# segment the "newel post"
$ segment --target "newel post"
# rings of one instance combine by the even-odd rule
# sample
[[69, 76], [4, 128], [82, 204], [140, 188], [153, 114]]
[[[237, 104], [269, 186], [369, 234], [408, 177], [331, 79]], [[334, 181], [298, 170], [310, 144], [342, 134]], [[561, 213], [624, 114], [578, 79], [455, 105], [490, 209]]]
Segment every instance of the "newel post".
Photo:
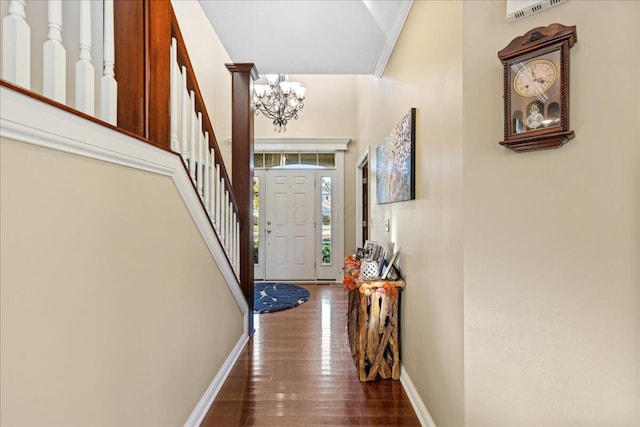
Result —
[[146, 139], [152, 144], [170, 151], [170, 57], [171, 35], [171, 0], [142, 0], [138, 1], [118, 0], [113, 2], [114, 10], [114, 26], [115, 64], [117, 64], [117, 120], [118, 126]]
[[249, 321], [248, 330], [249, 334], [253, 334], [253, 287], [254, 277], [252, 216], [254, 211], [252, 207], [254, 166], [253, 160], [254, 150], [254, 117], [252, 105], [252, 98], [253, 80], [258, 78], [257, 71], [253, 63], [225, 64], [232, 76], [232, 184], [237, 203], [240, 223], [240, 283], [249, 307]]

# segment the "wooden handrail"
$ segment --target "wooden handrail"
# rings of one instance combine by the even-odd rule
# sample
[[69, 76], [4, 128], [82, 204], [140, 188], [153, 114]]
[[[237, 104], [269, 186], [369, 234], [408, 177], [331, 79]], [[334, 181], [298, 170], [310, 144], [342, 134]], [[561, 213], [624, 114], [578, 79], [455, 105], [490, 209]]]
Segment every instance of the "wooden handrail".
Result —
[[215, 158], [215, 163], [221, 165], [221, 176], [224, 178], [227, 189], [229, 189], [230, 197], [235, 211], [238, 212], [238, 207], [231, 180], [225, 166], [224, 161], [215, 134], [202, 94], [195, 76], [195, 72], [189, 57], [184, 40], [179, 27], [173, 8], [171, 8], [171, 36], [176, 39], [178, 50], [178, 61], [180, 65], [185, 67], [187, 71], [187, 90], [194, 90], [196, 110], [202, 112], [203, 120], [203, 130], [209, 133], [210, 139], [210, 144], [214, 150]]

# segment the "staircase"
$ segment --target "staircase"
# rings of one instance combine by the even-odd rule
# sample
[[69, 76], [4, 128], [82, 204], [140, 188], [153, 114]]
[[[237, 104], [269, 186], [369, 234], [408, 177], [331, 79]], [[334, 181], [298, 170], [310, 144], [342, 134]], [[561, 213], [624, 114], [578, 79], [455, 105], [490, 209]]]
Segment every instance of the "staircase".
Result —
[[[7, 13], [2, 22], [2, 86], [138, 139], [179, 156], [213, 232], [223, 253], [218, 262], [229, 267], [234, 274], [229, 288], [239, 288], [247, 306], [252, 310], [253, 265], [251, 231], [251, 186], [253, 146], [253, 126], [249, 94], [251, 82], [257, 75], [252, 64], [229, 64], [233, 86], [233, 162], [239, 186], [228, 174], [180, 29], [169, 0], [128, 2], [108, 0], [94, 1], [83, 0], [72, 4], [79, 9], [68, 17], [78, 17], [78, 22], [71, 22], [62, 14], [72, 7], [61, 0], [28, 3], [23, 0], [10, 0]], [[47, 28], [47, 39], [43, 46], [43, 59], [32, 67], [31, 34], [43, 33]], [[73, 51], [78, 57], [73, 74], [75, 81], [74, 90], [67, 89], [67, 58]], [[64, 46], [62, 34], [77, 30], [76, 46]], [[92, 27], [103, 28], [103, 40], [92, 40]], [[101, 71], [101, 77], [95, 78], [95, 67]], [[76, 94], [73, 100], [67, 98], [68, 91]], [[102, 60], [95, 64], [92, 59], [100, 55]]]

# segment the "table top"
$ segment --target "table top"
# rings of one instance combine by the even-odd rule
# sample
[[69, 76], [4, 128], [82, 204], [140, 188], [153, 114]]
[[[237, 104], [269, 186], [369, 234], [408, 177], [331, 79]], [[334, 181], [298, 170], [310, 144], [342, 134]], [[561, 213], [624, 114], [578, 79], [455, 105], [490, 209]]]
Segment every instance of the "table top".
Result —
[[397, 288], [402, 289], [405, 287], [405, 281], [401, 279], [396, 281], [384, 280], [359, 280], [356, 282], [358, 287], [364, 286], [366, 288], [382, 288], [385, 284], [389, 284], [393, 285]]

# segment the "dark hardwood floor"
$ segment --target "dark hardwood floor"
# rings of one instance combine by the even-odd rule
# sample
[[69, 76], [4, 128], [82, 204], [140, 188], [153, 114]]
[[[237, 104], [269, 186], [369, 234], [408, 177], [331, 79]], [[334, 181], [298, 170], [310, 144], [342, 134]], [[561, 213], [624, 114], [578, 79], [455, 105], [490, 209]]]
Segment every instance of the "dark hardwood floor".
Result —
[[255, 315], [255, 332], [203, 421], [202, 426], [379, 426], [420, 426], [419, 421], [399, 381], [387, 380], [365, 383], [359, 381], [348, 343], [346, 326], [347, 294], [342, 285], [303, 285], [311, 294], [310, 300], [296, 308], [275, 313]]

